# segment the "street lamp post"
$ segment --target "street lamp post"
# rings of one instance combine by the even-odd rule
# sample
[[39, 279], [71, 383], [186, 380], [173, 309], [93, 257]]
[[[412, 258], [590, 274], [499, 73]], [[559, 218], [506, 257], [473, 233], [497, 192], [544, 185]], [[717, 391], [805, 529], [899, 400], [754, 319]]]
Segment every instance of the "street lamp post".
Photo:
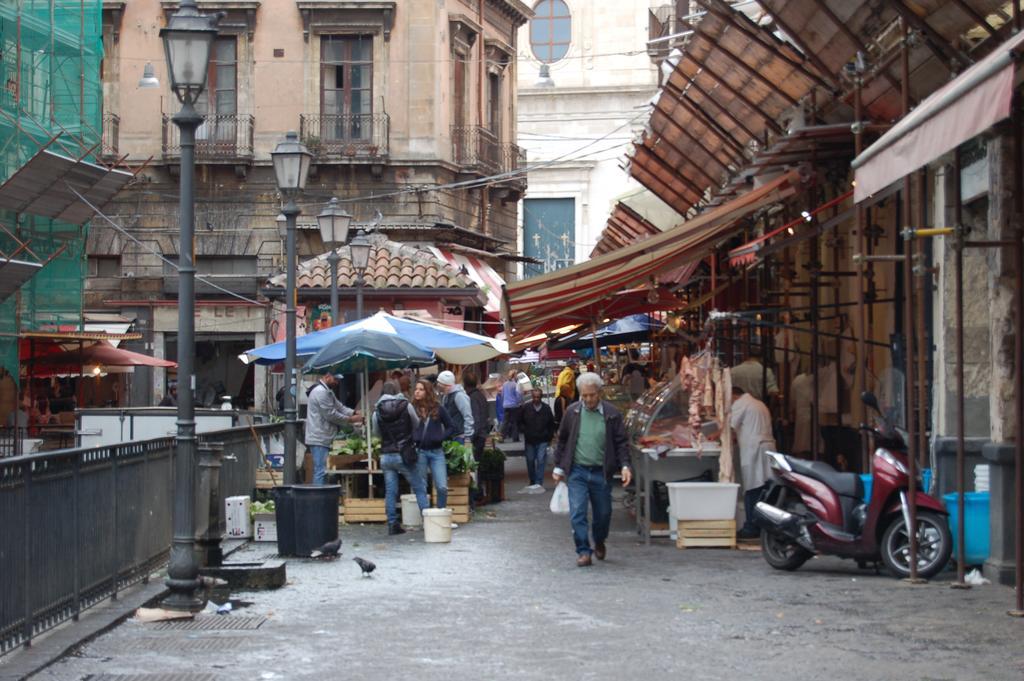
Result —
[[364, 314], [363, 309], [363, 296], [364, 276], [365, 272], [368, 267], [370, 253], [372, 246], [364, 231], [360, 229], [352, 240], [350, 246], [353, 268], [357, 275], [357, 318], [362, 319]]
[[178, 301], [179, 313], [177, 351], [179, 394], [178, 398], [173, 521], [173, 536], [166, 583], [171, 592], [162, 604], [168, 609], [193, 611], [203, 606], [198, 594], [198, 564], [195, 553], [194, 504], [194, 471], [196, 456], [196, 433], [194, 399], [195, 385], [194, 366], [195, 344], [194, 313], [195, 302], [194, 281], [194, 170], [195, 132], [203, 120], [193, 105], [205, 87], [212, 43], [217, 34], [219, 15], [207, 16], [198, 12], [195, 0], [181, 0], [179, 8], [159, 32], [164, 45], [171, 87], [183, 107], [171, 120], [179, 127], [181, 154], [179, 212], [180, 236], [178, 267], [179, 278]]
[[286, 385], [284, 405], [285, 419], [285, 451], [284, 482], [289, 485], [296, 483], [297, 407], [298, 384], [296, 362], [296, 220], [300, 210], [295, 202], [296, 195], [304, 189], [312, 156], [305, 146], [301, 144], [295, 131], [289, 131], [283, 141], [279, 142], [271, 154], [278, 188], [287, 201], [281, 212], [285, 215], [286, 261], [286, 348], [285, 377]]
[[317, 217], [322, 240], [330, 252], [327, 257], [331, 274], [331, 301], [332, 325], [338, 324], [339, 317], [338, 284], [337, 268], [341, 258], [337, 253], [337, 248], [346, 242], [352, 220], [352, 216], [339, 206], [336, 198], [332, 198]]

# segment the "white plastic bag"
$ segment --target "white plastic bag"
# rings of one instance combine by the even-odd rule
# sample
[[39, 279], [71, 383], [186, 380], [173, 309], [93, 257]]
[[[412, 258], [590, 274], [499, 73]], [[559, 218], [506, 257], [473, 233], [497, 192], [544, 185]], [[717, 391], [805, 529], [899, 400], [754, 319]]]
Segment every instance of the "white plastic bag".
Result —
[[567, 486], [564, 481], [560, 481], [557, 485], [552, 495], [550, 503], [550, 509], [552, 513], [559, 514], [568, 514], [570, 510], [569, 507], [569, 495]]

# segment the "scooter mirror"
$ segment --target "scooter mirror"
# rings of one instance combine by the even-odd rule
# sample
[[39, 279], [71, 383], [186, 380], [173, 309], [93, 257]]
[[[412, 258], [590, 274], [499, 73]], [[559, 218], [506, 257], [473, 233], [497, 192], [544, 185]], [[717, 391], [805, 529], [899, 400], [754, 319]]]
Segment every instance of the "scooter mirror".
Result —
[[881, 412], [877, 398], [872, 392], [868, 391], [864, 391], [861, 395], [861, 401], [866, 405], [872, 408], [880, 414]]

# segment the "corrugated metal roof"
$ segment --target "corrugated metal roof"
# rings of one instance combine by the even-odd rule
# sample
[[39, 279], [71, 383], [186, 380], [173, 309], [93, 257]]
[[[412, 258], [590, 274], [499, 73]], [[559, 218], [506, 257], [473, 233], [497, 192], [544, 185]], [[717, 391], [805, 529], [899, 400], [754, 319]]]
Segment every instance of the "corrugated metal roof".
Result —
[[102, 208], [123, 187], [134, 177], [131, 173], [107, 168], [84, 161], [74, 159], [43, 149], [37, 153], [0, 186], [0, 208], [42, 217], [46, 217], [77, 225], [83, 224], [94, 216], [94, 211], [76, 196], [72, 188], [98, 208]]

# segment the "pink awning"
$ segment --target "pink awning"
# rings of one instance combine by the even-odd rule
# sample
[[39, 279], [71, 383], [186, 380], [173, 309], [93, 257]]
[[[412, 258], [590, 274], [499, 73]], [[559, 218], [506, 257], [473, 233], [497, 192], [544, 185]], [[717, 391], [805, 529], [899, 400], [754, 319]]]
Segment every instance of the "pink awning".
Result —
[[1024, 42], [1024, 32], [1008, 40], [986, 57], [972, 66], [955, 79], [928, 97], [896, 125], [858, 156], [852, 163], [856, 181], [854, 200], [859, 202], [986, 130], [1010, 115], [1015, 75], [1014, 51]]

